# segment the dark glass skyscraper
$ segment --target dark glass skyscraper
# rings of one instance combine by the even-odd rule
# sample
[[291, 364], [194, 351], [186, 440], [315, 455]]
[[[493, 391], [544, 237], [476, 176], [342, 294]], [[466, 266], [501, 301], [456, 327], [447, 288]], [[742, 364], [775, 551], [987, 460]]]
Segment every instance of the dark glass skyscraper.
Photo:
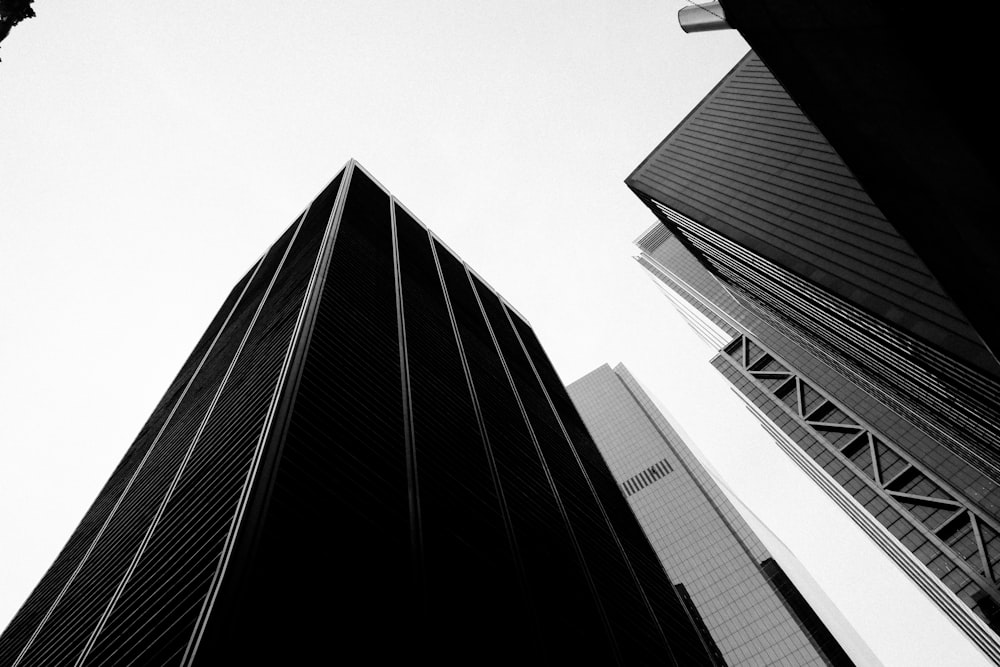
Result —
[[752, 51], [748, 54], [635, 171], [626, 181], [639, 197], [730, 290], [743, 305], [920, 428], [992, 480], [1000, 483], [1000, 367], [976, 331], [911, 246], [879, 209], [836, 152]]
[[0, 663], [7, 665], [175, 665], [427, 662], [431, 664], [712, 664], [693, 622], [607, 470], [527, 322], [352, 160], [236, 286], [68, 543], [0, 639]]
[[989, 4], [971, 21], [959, 21], [959, 12], [900, 12], [898, 5], [880, 0], [857, 0], [847, 3], [831, 3], [824, 0], [721, 0], [728, 24], [737, 29], [842, 158], [880, 210], [919, 255], [995, 355], [1000, 354], [1000, 291], [986, 287], [1000, 284], [1000, 228], [995, 223], [996, 193], [1000, 177], [996, 156], [1000, 150], [995, 111], [978, 93], [994, 78], [993, 37], [997, 14]]
[[604, 364], [566, 387], [594, 439], [667, 571], [694, 608], [721, 659], [731, 667], [767, 667], [772, 665], [823, 666], [851, 666], [854, 662], [787, 576], [685, 441], [625, 367], [619, 364], [614, 368]]

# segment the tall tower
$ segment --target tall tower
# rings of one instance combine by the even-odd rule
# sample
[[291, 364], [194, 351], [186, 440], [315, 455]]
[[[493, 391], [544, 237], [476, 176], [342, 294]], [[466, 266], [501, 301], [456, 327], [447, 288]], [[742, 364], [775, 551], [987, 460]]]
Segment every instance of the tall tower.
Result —
[[439, 664], [713, 664], [685, 608], [608, 472], [527, 322], [355, 162], [351, 161], [239, 281], [70, 540], [0, 639], [0, 663], [5, 665], [114, 664], [209, 665], [424, 660]]
[[[990, 287], [1000, 283], [1000, 229], [995, 223], [996, 193], [1000, 175], [995, 157], [1000, 151], [995, 111], [976, 94], [995, 74], [992, 42], [996, 16], [984, 7], [975, 20], [953, 25], [931, 12], [900, 12], [896, 5], [878, 0], [860, 0], [832, 5], [824, 0], [721, 0], [727, 24], [738, 30], [799, 106], [832, 145], [882, 212], [922, 259], [995, 355], [1000, 355], [1000, 292]], [[928, 44], [933, 44], [934, 57], [928, 57]]]
[[717, 354], [711, 361], [785, 453], [836, 502], [935, 603], [994, 661], [1000, 662], [1000, 641], [997, 637], [1000, 597], [994, 573], [1000, 561], [1000, 527], [996, 521], [998, 485], [950, 451], [743, 305], [664, 225], [657, 223], [635, 241], [641, 253], [636, 259]]
[[1000, 366], [975, 329], [926, 264], [874, 202], [837, 153], [753, 52], [749, 53], [626, 180], [635, 193], [728, 288], [743, 305], [889, 407], [903, 416], [994, 482], [1000, 482]]
[[693, 453], [625, 367], [620, 364], [613, 369], [604, 364], [566, 387], [602, 454], [672, 579], [692, 606], [717, 650], [729, 667], [784, 664], [853, 666], [851, 659], [803, 597]]

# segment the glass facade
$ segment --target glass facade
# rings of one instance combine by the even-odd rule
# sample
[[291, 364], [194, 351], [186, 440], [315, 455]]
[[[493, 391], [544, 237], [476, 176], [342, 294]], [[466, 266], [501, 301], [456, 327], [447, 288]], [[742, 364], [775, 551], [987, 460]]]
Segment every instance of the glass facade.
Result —
[[702, 625], [728, 666], [797, 665], [849, 665], [854, 664], [804, 600], [787, 592], [792, 585], [716, 483], [627, 370], [621, 364], [613, 369], [605, 364], [567, 387], [603, 456], [659, 556], [664, 568], [696, 609]]
[[[738, 392], [780, 447], [839, 504], [984, 652], [997, 660], [1000, 656], [994, 611], [1000, 598], [995, 571], [1000, 561], [1000, 536], [997, 520], [998, 485], [853, 383], [736, 299], [674, 234], [659, 223], [637, 241], [643, 266], [678, 300], [696, 300], [698, 309], [737, 332], [712, 362]], [[674, 290], [675, 283], [687, 289]]]
[[[995, 572], [1000, 560], [1000, 534], [994, 521], [967, 502], [944, 481], [837, 401], [802, 377], [796, 370], [747, 336], [738, 336], [712, 363], [769, 422], [787, 436], [855, 500], [939, 580], [986, 623], [991, 624], [993, 605], [1000, 601]], [[1000, 656], [996, 637], [964, 618], [960, 624], [973, 634], [995, 659]], [[953, 619], [959, 610], [951, 609]]]
[[48, 573], [0, 637], [0, 663], [14, 665], [78, 664], [304, 664], [341, 660], [379, 662], [422, 659], [437, 664], [523, 664], [566, 663], [710, 665], [712, 660], [677, 589], [664, 573], [527, 322], [353, 160], [240, 281]]
[[639, 197], [732, 292], [742, 304], [876, 398], [917, 425], [994, 482], [1000, 482], [1000, 368], [975, 331], [923, 263], [874, 204], [839, 157], [756, 56], [751, 52], [626, 181]]

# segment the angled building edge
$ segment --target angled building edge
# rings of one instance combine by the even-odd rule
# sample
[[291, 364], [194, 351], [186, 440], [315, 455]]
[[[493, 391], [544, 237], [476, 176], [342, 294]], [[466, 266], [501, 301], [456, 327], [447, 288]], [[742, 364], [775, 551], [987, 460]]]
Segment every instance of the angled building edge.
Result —
[[[570, 384], [567, 389], [620, 487], [654, 546], [666, 571], [690, 603], [721, 659], [731, 667], [776, 664], [817, 665], [852, 665], [856, 664], [783, 571], [690, 448], [627, 369], [620, 364], [613, 369], [605, 364]], [[867, 650], [859, 664], [878, 664]], [[858, 639], [849, 645], [864, 644]]]
[[362, 656], [373, 663], [420, 658], [443, 664], [533, 664], [566, 663], [709, 665], [714, 663], [677, 589], [667, 576], [583, 426], [531, 328], [507, 303], [352, 160], [240, 280], [60, 555], [0, 638], [0, 664], [21, 665], [138, 663], [171, 665], [304, 664]]

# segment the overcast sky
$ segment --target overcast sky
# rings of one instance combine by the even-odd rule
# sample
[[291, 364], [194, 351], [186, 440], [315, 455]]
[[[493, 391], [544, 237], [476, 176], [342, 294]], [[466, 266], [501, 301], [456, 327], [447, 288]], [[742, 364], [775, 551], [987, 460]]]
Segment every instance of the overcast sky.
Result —
[[682, 0], [617, 2], [352, 2], [57, 2], [38, 0], [38, 17], [19, 24], [0, 47], [0, 599], [0, 628], [5, 627], [64, 544], [236, 280], [350, 157], [357, 159], [531, 321], [564, 381], [570, 382], [603, 363], [623, 362], [672, 414], [732, 491], [788, 546], [886, 666], [988, 664], [955, 627], [774, 445], [706, 361], [711, 356], [631, 258], [632, 240], [655, 220], [621, 182], [748, 49], [735, 31], [684, 36], [675, 19]]

